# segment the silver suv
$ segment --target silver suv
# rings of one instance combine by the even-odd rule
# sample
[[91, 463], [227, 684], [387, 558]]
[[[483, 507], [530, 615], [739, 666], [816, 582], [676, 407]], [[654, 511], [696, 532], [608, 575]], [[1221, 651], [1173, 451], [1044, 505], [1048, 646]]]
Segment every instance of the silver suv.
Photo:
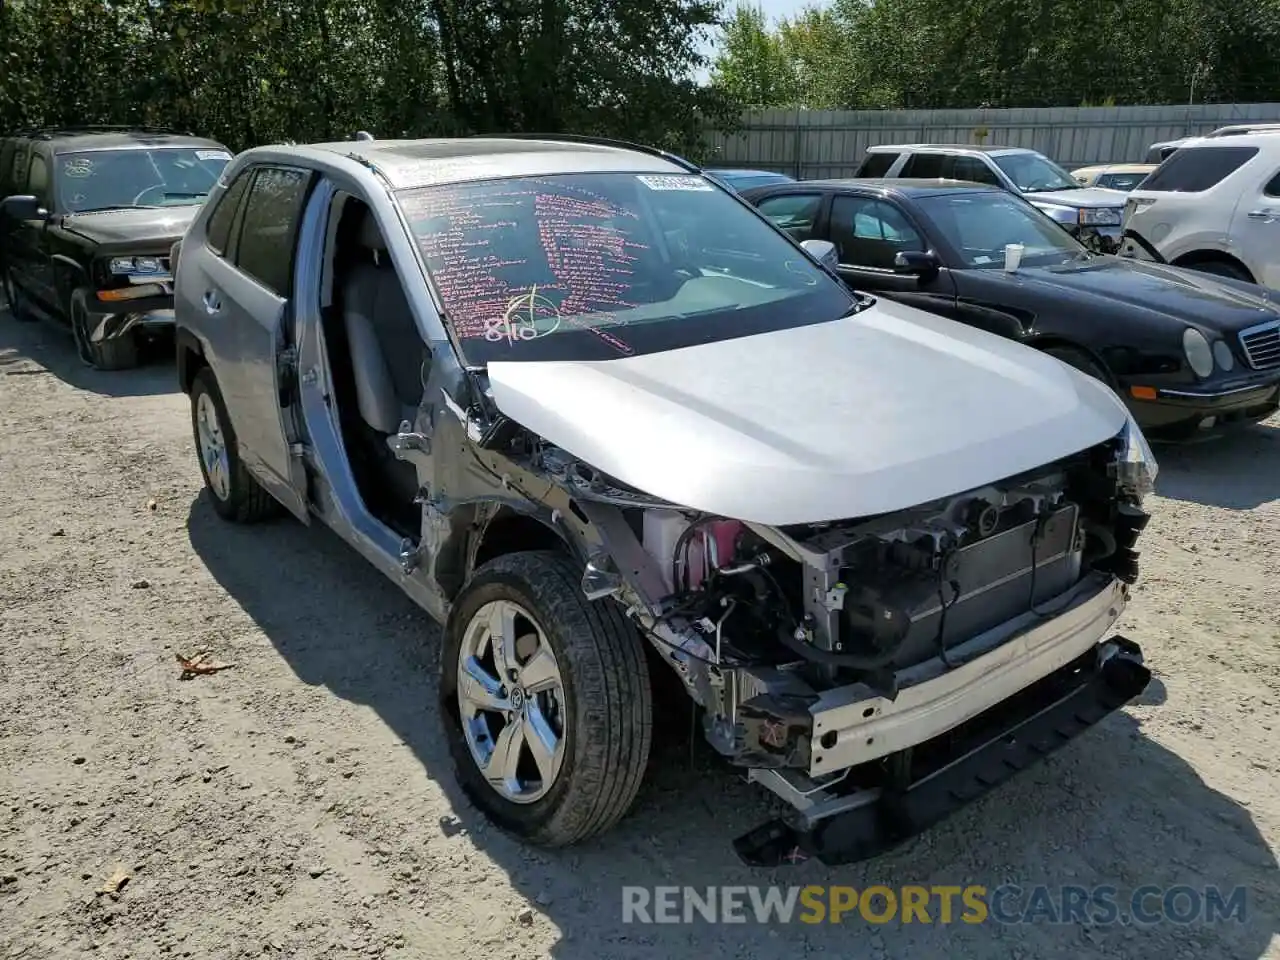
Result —
[[736, 841], [748, 862], [862, 859], [929, 825], [1134, 697], [1150, 679], [1136, 644], [1111, 634], [1137, 572], [1136, 542], [1147, 519], [1139, 504], [1157, 469], [1140, 431], [1107, 387], [1043, 354], [991, 334], [847, 290], [822, 263], [830, 244], [799, 245], [733, 193], [681, 159], [646, 148], [580, 139], [476, 138], [261, 147], [238, 155], [175, 253], [179, 368], [211, 508], [230, 522], [264, 520], [281, 505], [301, 521], [325, 523], [441, 623], [438, 717], [462, 786], [487, 817], [533, 844], [568, 845], [608, 829], [633, 803], [654, 735], [655, 694], [664, 683], [696, 706], [705, 738], [732, 765], [791, 803], [793, 813]]
[[1069, 173], [1040, 153], [1031, 149], [991, 146], [928, 144], [871, 146], [857, 173], [858, 178], [883, 178], [950, 179], [994, 185], [1021, 195], [1060, 224], [1096, 253], [1116, 253], [1120, 245], [1122, 216], [1125, 197], [1121, 191], [1081, 186]]

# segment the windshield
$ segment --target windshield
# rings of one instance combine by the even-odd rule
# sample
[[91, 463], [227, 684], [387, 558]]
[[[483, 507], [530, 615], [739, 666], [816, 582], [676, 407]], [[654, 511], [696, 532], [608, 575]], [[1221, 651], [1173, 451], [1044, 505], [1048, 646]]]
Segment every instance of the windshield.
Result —
[[170, 148], [144, 149], [133, 148], [118, 150], [101, 150], [62, 154], [56, 157], [55, 177], [60, 209], [72, 213], [127, 207], [146, 207], [199, 204], [204, 200], [231, 156], [229, 151], [218, 149]]
[[1054, 221], [1037, 210], [1028, 203], [1006, 193], [991, 191], [979, 193], [948, 193], [918, 198], [918, 206], [961, 257], [966, 267], [975, 268], [998, 268], [1004, 265], [1006, 244], [1021, 244], [1023, 248], [1022, 263], [1032, 265], [1048, 265], [1089, 257], [1087, 250]]
[[833, 320], [849, 313], [855, 302], [842, 285], [749, 208], [700, 176], [599, 173], [504, 179], [426, 187], [398, 193], [444, 308], [469, 365], [499, 360], [594, 360], [649, 353]]
[[992, 157], [997, 166], [1005, 173], [1021, 192], [1039, 192], [1075, 189], [1080, 189], [1080, 185], [1064, 170], [1042, 155], [1035, 153], [1018, 153], [1012, 154], [996, 155]]
[[793, 182], [791, 178], [785, 175], [768, 173], [752, 174], [746, 174], [738, 173], [730, 174], [714, 171], [707, 171], [720, 179], [733, 189], [740, 191], [759, 186]]
[[1132, 173], [1115, 173], [1105, 174], [1098, 177], [1096, 185], [1105, 188], [1124, 191], [1131, 191], [1147, 177], [1147, 172], [1136, 172]]

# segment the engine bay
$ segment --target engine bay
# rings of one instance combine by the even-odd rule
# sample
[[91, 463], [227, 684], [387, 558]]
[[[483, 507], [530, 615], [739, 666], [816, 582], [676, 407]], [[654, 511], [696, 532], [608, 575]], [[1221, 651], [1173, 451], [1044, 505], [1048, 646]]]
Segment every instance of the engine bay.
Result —
[[537, 467], [561, 481], [600, 517], [612, 513], [611, 558], [599, 558], [599, 567], [648, 565], [650, 597], [614, 588], [633, 618], [673, 667], [703, 711], [704, 733], [714, 748], [735, 764], [755, 768], [809, 767], [814, 754], [811, 710], [826, 691], [854, 687], [893, 699], [904, 686], [964, 664], [966, 643], [1019, 619], [1050, 620], [1073, 599], [1080, 584], [1134, 583], [1138, 574], [1136, 541], [1148, 518], [1115, 471], [1114, 445], [1105, 443], [1031, 472], [938, 501], [886, 515], [793, 527], [775, 527], [683, 510], [643, 497], [556, 448], [544, 447], [536, 453]]

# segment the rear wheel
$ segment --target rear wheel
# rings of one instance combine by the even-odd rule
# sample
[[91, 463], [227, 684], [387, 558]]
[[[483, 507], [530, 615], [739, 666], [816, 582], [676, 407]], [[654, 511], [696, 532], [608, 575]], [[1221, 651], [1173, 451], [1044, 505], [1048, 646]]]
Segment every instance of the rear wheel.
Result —
[[204, 367], [195, 376], [190, 394], [194, 437], [204, 483], [215, 511], [224, 519], [238, 523], [256, 522], [275, 515], [279, 508], [277, 503], [246, 469], [239, 457], [235, 435], [214, 375], [208, 367]]
[[649, 755], [652, 731], [652, 699], [643, 643], [613, 600], [587, 601], [580, 588], [581, 569], [561, 553], [540, 551], [503, 555], [477, 569], [450, 614], [441, 651], [440, 678], [441, 718], [459, 781], [470, 800], [498, 826], [534, 844], [553, 847], [570, 845], [606, 831], [625, 815], [637, 794]]
[[20, 321], [29, 322], [35, 319], [26, 303], [13, 278], [11, 268], [4, 270], [0, 277], [9, 311], [13, 318]]
[[70, 320], [77, 353], [82, 362], [91, 367], [106, 371], [129, 369], [138, 365], [139, 359], [138, 343], [132, 331], [113, 339], [95, 342], [90, 339], [90, 321], [88, 312], [82, 300], [78, 298], [72, 301]]

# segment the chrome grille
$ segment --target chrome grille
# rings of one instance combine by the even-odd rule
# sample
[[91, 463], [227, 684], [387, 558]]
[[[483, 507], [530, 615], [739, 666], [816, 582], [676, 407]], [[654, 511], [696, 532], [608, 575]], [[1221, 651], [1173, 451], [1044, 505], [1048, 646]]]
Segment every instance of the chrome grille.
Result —
[[1280, 321], [1273, 321], [1244, 330], [1240, 334], [1240, 339], [1250, 366], [1256, 369], [1267, 369], [1280, 367]]

